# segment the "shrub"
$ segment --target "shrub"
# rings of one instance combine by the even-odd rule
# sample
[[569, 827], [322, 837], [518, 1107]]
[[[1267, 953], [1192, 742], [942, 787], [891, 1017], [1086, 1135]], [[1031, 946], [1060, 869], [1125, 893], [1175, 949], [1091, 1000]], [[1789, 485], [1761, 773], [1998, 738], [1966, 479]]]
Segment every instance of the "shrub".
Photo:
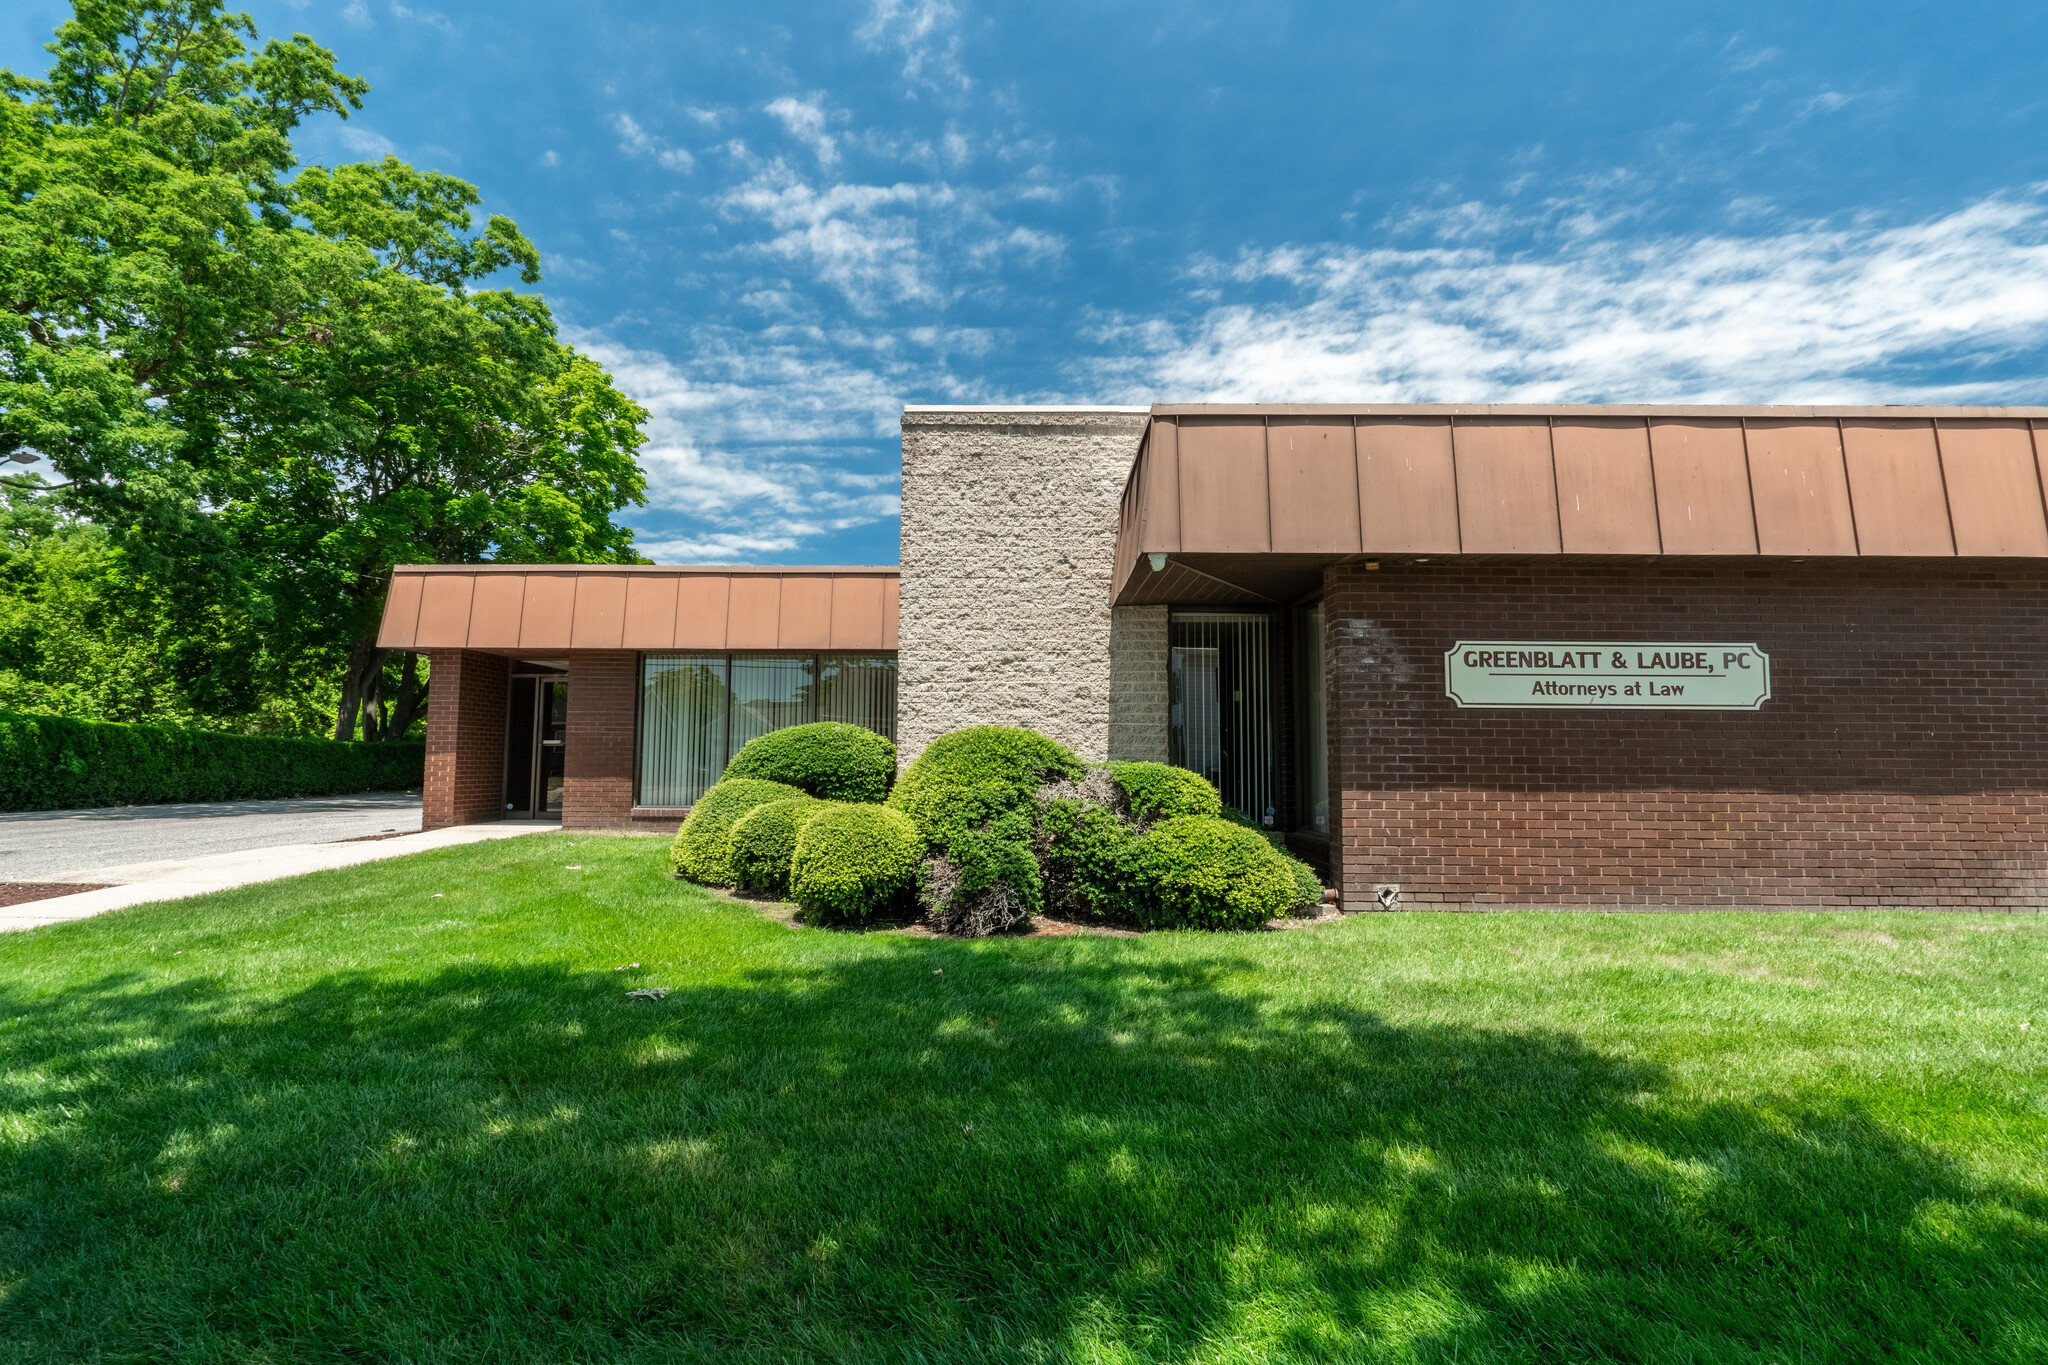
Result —
[[1313, 910], [1322, 904], [1324, 889], [1321, 879], [1314, 869], [1303, 861], [1282, 850], [1281, 855], [1294, 881], [1295, 889], [1294, 907], [1297, 911]]
[[1107, 768], [1134, 817], [1145, 822], [1187, 816], [1218, 816], [1223, 808], [1219, 793], [1207, 779], [1191, 770], [1163, 763], [1127, 761], [1110, 763]]
[[780, 897], [787, 894], [795, 842], [802, 823], [825, 808], [825, 804], [810, 796], [801, 795], [757, 805], [734, 822], [729, 837], [729, 861], [737, 886]]
[[824, 923], [862, 923], [905, 903], [916, 885], [924, 843], [914, 822], [902, 813], [881, 805], [846, 804], [827, 807], [802, 823], [793, 852], [790, 881], [792, 894], [807, 920]]
[[986, 827], [953, 830], [920, 872], [919, 889], [927, 923], [938, 932], [977, 938], [1012, 928], [1044, 908], [1043, 883], [1033, 845], [1031, 818], [1025, 811], [1011, 811], [987, 823]]
[[819, 798], [853, 802], [880, 802], [887, 796], [896, 773], [897, 759], [895, 745], [882, 735], [860, 726], [834, 722], [822, 722], [780, 729], [752, 739], [735, 755], [723, 773], [726, 779], [745, 777], [786, 783]]
[[980, 726], [956, 731], [936, 739], [905, 769], [887, 803], [910, 817], [934, 844], [948, 831], [965, 828], [991, 816], [1028, 808], [1040, 787], [1057, 778], [1078, 779], [1087, 769], [1069, 749], [1035, 732], [1014, 727]]
[[249, 736], [158, 726], [89, 721], [26, 713], [0, 712], [0, 810], [25, 811], [181, 802], [300, 797], [420, 787], [423, 773], [424, 744], [403, 742], [377, 743]]
[[1296, 883], [1282, 856], [1254, 831], [1216, 817], [1181, 817], [1161, 822], [1137, 840], [1131, 859], [1144, 894], [1133, 908], [1153, 927], [1184, 927], [1202, 929], [1251, 929], [1290, 911], [1296, 896]]
[[707, 885], [730, 885], [733, 881], [729, 838], [732, 828], [747, 812], [767, 803], [805, 795], [793, 786], [759, 779], [739, 778], [719, 781], [701, 796], [677, 833], [670, 853], [673, 867], [689, 879]]
[[1219, 813], [1221, 818], [1235, 825], [1260, 832], [1263, 836], [1266, 830], [1260, 820], [1233, 806], [1221, 804]]
[[1042, 819], [1046, 897], [1061, 911], [1099, 920], [1132, 914], [1132, 903], [1139, 893], [1132, 860], [1136, 841], [1133, 830], [1105, 805], [1081, 796], [1060, 796], [1048, 801]]
[[988, 932], [986, 925], [1007, 927], [1044, 908], [1044, 894], [1034, 846], [1037, 835], [1037, 794], [1048, 782], [1082, 777], [1087, 767], [1066, 747], [1027, 729], [983, 725], [954, 732], [933, 741], [903, 773], [887, 803], [915, 821], [927, 850], [939, 861], [920, 878], [920, 897], [932, 926], [943, 932]]

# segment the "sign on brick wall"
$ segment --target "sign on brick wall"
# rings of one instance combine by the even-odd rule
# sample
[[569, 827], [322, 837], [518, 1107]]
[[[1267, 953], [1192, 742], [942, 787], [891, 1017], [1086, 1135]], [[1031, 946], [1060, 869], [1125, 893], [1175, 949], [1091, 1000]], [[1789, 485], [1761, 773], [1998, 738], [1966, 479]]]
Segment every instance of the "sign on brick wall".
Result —
[[1769, 657], [1753, 643], [1508, 641], [1458, 641], [1445, 655], [1445, 692], [1461, 708], [1607, 708], [1757, 710], [1770, 696]]

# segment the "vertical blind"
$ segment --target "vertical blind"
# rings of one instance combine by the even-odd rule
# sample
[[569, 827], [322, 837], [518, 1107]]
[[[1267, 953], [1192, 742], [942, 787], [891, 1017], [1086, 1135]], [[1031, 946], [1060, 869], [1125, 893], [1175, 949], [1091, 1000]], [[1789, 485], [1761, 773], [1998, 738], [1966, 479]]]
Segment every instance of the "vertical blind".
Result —
[[840, 721], [864, 726], [894, 740], [896, 731], [896, 661], [893, 657], [864, 655], [646, 655], [643, 660], [638, 806], [679, 807], [691, 805], [719, 778], [731, 756], [749, 740], [783, 727], [819, 720]]
[[1272, 770], [1274, 757], [1272, 628], [1270, 616], [1262, 613], [1189, 613], [1176, 613], [1171, 617], [1170, 716], [1173, 762], [1202, 773], [1217, 785], [1225, 802], [1258, 820], [1273, 810]]

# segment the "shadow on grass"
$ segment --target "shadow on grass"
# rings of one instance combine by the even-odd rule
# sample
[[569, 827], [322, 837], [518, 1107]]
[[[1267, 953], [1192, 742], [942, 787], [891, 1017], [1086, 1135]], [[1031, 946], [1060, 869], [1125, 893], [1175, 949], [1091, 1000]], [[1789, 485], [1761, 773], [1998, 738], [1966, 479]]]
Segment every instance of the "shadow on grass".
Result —
[[1169, 967], [1113, 942], [1034, 956], [905, 942], [820, 971], [761, 971], [735, 984], [679, 988], [659, 1005], [623, 1002], [628, 977], [528, 968], [458, 968], [408, 981], [336, 976], [281, 999], [115, 977], [51, 1000], [7, 1000], [6, 1146], [0, 1153], [0, 1353], [17, 1359], [669, 1359], [2022, 1360], [2048, 1348], [2048, 1210], [2035, 1192], [1975, 1183], [1938, 1154], [1854, 1111], [1687, 1100], [1656, 1068], [1605, 1057], [1560, 1034], [1391, 1025], [1363, 1011], [1289, 1008], [1252, 992], [1229, 956]]

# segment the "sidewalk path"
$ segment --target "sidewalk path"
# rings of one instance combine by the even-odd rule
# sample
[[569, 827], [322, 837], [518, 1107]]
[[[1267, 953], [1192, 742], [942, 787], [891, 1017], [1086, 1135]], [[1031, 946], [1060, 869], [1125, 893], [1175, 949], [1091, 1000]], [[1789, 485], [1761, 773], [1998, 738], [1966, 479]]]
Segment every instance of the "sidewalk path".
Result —
[[176, 899], [318, 871], [350, 866], [434, 849], [561, 829], [554, 821], [499, 821], [355, 842], [300, 843], [169, 860], [86, 869], [54, 880], [100, 885], [98, 889], [0, 908], [0, 932], [83, 918], [142, 903]]
[[0, 814], [0, 882], [86, 882], [85, 870], [145, 860], [166, 860], [300, 844], [317, 844], [394, 832], [417, 832], [421, 827], [421, 799], [418, 793], [392, 792], [298, 799], [175, 804]]

